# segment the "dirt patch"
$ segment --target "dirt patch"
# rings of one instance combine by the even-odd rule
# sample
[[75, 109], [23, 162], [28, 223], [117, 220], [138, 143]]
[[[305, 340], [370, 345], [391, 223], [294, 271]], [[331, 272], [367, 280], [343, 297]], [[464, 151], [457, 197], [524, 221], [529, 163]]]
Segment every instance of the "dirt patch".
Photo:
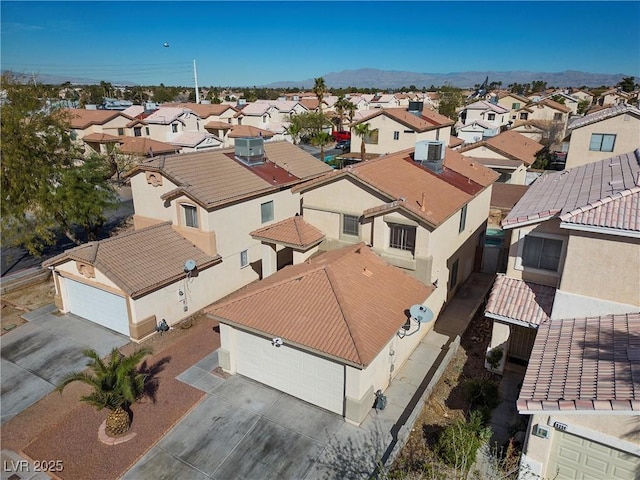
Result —
[[[26, 313], [37, 309], [54, 302], [55, 289], [52, 278], [45, 281], [27, 286], [11, 292], [2, 295], [1, 302], [1, 315], [0, 319], [1, 323], [0, 335], [3, 335], [14, 328], [27, 322], [21, 317]], [[11, 328], [14, 324], [16, 327]]]
[[484, 365], [486, 352], [491, 336], [491, 322], [479, 313], [474, 318], [463, 337], [459, 348], [429, 397], [417, 419], [405, 445], [395, 462], [393, 468], [406, 474], [411, 472], [416, 473], [423, 471], [425, 463], [433, 462], [434, 454], [432, 448], [438, 437], [445, 427], [457, 419], [465, 417], [469, 411], [470, 405], [465, 394], [465, 385], [469, 380], [486, 379], [499, 383], [500, 377], [487, 371]]

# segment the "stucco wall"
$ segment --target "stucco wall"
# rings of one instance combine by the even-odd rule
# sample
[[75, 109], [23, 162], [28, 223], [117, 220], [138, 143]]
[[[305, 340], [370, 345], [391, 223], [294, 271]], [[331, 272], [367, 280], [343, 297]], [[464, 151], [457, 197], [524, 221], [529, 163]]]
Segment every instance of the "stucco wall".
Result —
[[[145, 172], [138, 172], [130, 178], [134, 210], [137, 217], [138, 216], [157, 219], [161, 221], [174, 221], [174, 209], [169, 207], [165, 207], [164, 202], [160, 197], [164, 194], [178, 187], [165, 177], [162, 177], [162, 185], [154, 186], [148, 183]], [[160, 176], [162, 174], [153, 172], [155, 175]]]
[[572, 231], [569, 239], [563, 274], [559, 289], [565, 292], [626, 304], [637, 305], [636, 311], [640, 310], [640, 290], [638, 286], [638, 277], [640, 270], [640, 239], [576, 231]]
[[[566, 161], [566, 168], [570, 168], [590, 163], [625, 153], [631, 152], [640, 147], [640, 119], [632, 115], [624, 114], [598, 122], [579, 128], [574, 129], [571, 133], [569, 148]], [[589, 148], [592, 133], [601, 134], [616, 134], [615, 144], [612, 152], [590, 151]]]

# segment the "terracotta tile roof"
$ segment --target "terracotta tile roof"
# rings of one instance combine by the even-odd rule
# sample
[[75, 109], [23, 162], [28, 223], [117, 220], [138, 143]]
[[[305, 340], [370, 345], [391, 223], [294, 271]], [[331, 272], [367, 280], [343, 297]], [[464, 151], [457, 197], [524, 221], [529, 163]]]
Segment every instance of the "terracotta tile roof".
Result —
[[[344, 177], [350, 177], [367, 185], [379, 192], [391, 202], [403, 199], [401, 207], [431, 225], [437, 226], [457, 211], [478, 192], [495, 181], [498, 177], [497, 173], [481, 165], [474, 164], [457, 152], [447, 148], [445, 153], [444, 170], [441, 174], [437, 175], [412, 160], [413, 148], [353, 165], [344, 169], [331, 172], [323, 176], [295, 187], [292, 191], [302, 191]], [[424, 211], [421, 206], [425, 194], [426, 205]]]
[[521, 161], [529, 166], [535, 161], [537, 153], [545, 147], [543, 145], [519, 133], [507, 130], [480, 143], [510, 158]]
[[419, 116], [410, 112], [405, 108], [388, 108], [375, 111], [367, 117], [359, 121], [354, 122], [354, 125], [367, 121], [377, 116], [382, 115], [392, 119], [405, 126], [417, 132], [423, 132], [447, 126], [451, 126], [455, 123], [449, 118], [427, 109]]
[[250, 232], [250, 234], [254, 239], [272, 241], [281, 244], [285, 244], [294, 248], [307, 249], [319, 243], [326, 236], [323, 232], [305, 221], [302, 216], [297, 215], [284, 220]]
[[206, 140], [209, 139], [216, 140], [211, 146], [220, 146], [221, 141], [218, 137], [212, 134], [204, 132], [182, 132], [174, 137], [170, 143], [174, 145], [184, 146], [189, 147], [195, 147], [199, 145]]
[[131, 118], [135, 118], [139, 115], [143, 114], [145, 110], [145, 107], [141, 105], [131, 105], [131, 106], [122, 111], [123, 114]]
[[[282, 187], [283, 183], [279, 182], [275, 184], [262, 178], [257, 168], [249, 167], [234, 159], [234, 148], [229, 149], [212, 149], [204, 151], [154, 158], [135, 167], [129, 175], [134, 175], [142, 171], [159, 171], [178, 186], [176, 190], [167, 193], [163, 198], [169, 198], [174, 195], [183, 193], [188, 195], [204, 207], [208, 208], [266, 193]], [[329, 166], [287, 141], [264, 143], [265, 154], [269, 161], [269, 168], [278, 168], [285, 175], [290, 172], [292, 177], [289, 183], [293, 184], [333, 170]]]
[[452, 148], [462, 145], [464, 142], [464, 140], [457, 137], [451, 136], [450, 135], [449, 143], [449, 147]]
[[503, 168], [516, 169], [523, 165], [523, 161], [518, 160], [491, 158], [469, 156], [462, 154], [471, 161], [476, 162], [487, 167], [492, 168]]
[[227, 135], [231, 138], [257, 137], [270, 138], [274, 137], [274, 133], [260, 128], [248, 125], [233, 125], [229, 134]]
[[513, 93], [500, 93], [498, 97], [500, 99], [506, 98], [507, 97], [511, 97], [515, 99], [521, 101], [519, 102], [529, 103], [530, 100], [526, 97]]
[[150, 227], [126, 233], [100, 241], [88, 243], [68, 250], [63, 253], [44, 262], [42, 267], [54, 266], [70, 260], [75, 260], [89, 263], [105, 275], [132, 298], [137, 298], [185, 277], [184, 266], [186, 260], [194, 259], [200, 271], [221, 262], [220, 256], [211, 257], [183, 237], [173, 229], [170, 222], [164, 222]]
[[92, 133], [82, 137], [83, 142], [106, 143], [119, 143], [120, 137], [104, 133]]
[[196, 113], [201, 118], [205, 119], [211, 116], [220, 116], [228, 110], [236, 111], [237, 109], [229, 105], [217, 104], [200, 104], [193, 102], [188, 102], [184, 103], [169, 103], [163, 104], [163, 107], [169, 107], [186, 108]]
[[620, 197], [640, 191], [640, 148], [634, 152], [620, 155], [560, 172], [546, 172], [535, 181], [523, 197], [502, 222], [504, 228], [509, 228], [524, 223], [545, 219], [555, 216], [566, 216]]
[[577, 319], [560, 319], [543, 322], [538, 329], [531, 357], [517, 403], [519, 413], [545, 411], [613, 411], [638, 415], [640, 408], [640, 313], [629, 313]]
[[131, 119], [124, 115], [120, 111], [108, 110], [69, 109], [60, 109], [60, 112], [67, 117], [70, 123], [70, 127], [74, 129], [85, 129], [92, 125], [102, 125], [117, 117], [122, 116], [126, 118]]
[[253, 102], [245, 104], [239, 112], [235, 114], [235, 117], [246, 116], [261, 116], [265, 114], [271, 107], [268, 103]]
[[550, 99], [545, 99], [538, 102], [538, 105], [545, 105], [551, 108], [559, 111], [563, 113], [570, 113], [571, 109], [560, 103]]
[[608, 108], [604, 108], [579, 118], [572, 119], [568, 126], [568, 130], [572, 130], [586, 126], [606, 119], [625, 114], [631, 115], [637, 118], [640, 118], [640, 110], [638, 107], [626, 104], [621, 104]]
[[484, 100], [480, 100], [464, 107], [464, 109], [481, 110], [489, 110], [500, 114], [507, 113], [511, 110], [507, 109], [497, 104], [492, 103]]
[[218, 129], [227, 130], [232, 128], [232, 125], [227, 122], [221, 121], [210, 121], [204, 125], [205, 130], [206, 129]]
[[121, 144], [119, 148], [122, 153], [136, 155], [148, 156], [168, 154], [172, 154], [176, 153], [177, 147], [164, 142], [157, 141], [146, 137], [135, 137], [125, 136], [120, 138], [120, 142]]
[[220, 321], [262, 333], [270, 337], [281, 337], [283, 341], [359, 367], [366, 367], [390, 340], [407, 320], [405, 312], [411, 305], [424, 303], [433, 290], [399, 269], [388, 264], [362, 243], [324, 253], [301, 264], [286, 267], [263, 280], [250, 285], [225, 300], [206, 309], [207, 313], [215, 315]]
[[516, 279], [502, 274], [498, 274], [491, 291], [485, 309], [485, 315], [506, 321], [532, 327], [539, 325], [544, 321], [549, 319], [553, 305], [556, 288]]
[[562, 221], [570, 224], [610, 228], [621, 230], [636, 234], [640, 233], [640, 191], [633, 191], [628, 190], [615, 197], [608, 197], [601, 201], [595, 202], [591, 205], [579, 208], [560, 217]]
[[500, 183], [498, 182], [493, 184], [492, 189], [491, 201], [490, 205], [494, 208], [498, 208], [506, 210], [510, 210], [522, 197], [529, 187], [528, 185], [523, 185]]
[[188, 113], [194, 113], [189, 109], [181, 107], [169, 107], [161, 106], [156, 110], [149, 115], [145, 117], [144, 122], [148, 124], [153, 124], [168, 125], [177, 120], [184, 115]]
[[309, 110], [314, 110], [318, 108], [319, 104], [319, 102], [317, 98], [303, 98], [298, 102], [302, 105]]

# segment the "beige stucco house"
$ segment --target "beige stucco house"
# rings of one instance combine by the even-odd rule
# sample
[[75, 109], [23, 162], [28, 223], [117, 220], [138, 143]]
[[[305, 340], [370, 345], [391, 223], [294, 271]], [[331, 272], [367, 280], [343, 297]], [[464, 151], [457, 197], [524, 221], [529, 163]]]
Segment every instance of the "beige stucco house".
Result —
[[507, 130], [495, 136], [479, 142], [461, 147], [458, 151], [464, 156], [477, 161], [501, 174], [498, 182], [525, 185], [527, 169], [534, 163], [537, 153], [543, 149], [542, 145], [525, 136], [511, 130]]
[[[245, 139], [244, 147], [153, 157], [135, 167], [129, 175], [134, 203], [134, 232], [73, 249], [44, 264], [53, 269], [56, 280], [56, 302], [62, 311], [71, 312], [130, 336], [134, 340], [139, 340], [155, 332], [156, 324], [163, 318], [170, 326], [239, 288], [294, 261], [303, 261], [318, 243], [311, 241], [295, 244], [270, 240], [268, 246], [273, 255], [265, 255], [264, 239], [251, 236], [255, 231], [294, 216], [300, 212], [300, 195], [291, 193], [291, 186], [328, 172], [331, 168], [288, 142], [264, 143], [261, 138]], [[149, 239], [156, 234], [160, 240]], [[101, 305], [100, 310], [91, 306]]]
[[525, 106], [530, 103], [530, 100], [526, 97], [513, 93], [501, 93], [498, 96], [497, 104], [511, 111], [510, 112], [510, 119], [512, 122], [516, 120], [517, 116], [517, 111], [521, 108]]
[[[594, 315], [640, 311], [640, 290], [638, 286], [640, 231], [636, 209], [629, 210], [640, 194], [640, 149], [633, 152], [559, 172], [546, 172], [533, 184], [502, 222], [502, 228], [510, 232], [510, 249], [506, 274], [498, 275], [487, 304], [486, 315], [495, 321], [490, 349], [501, 347], [504, 351], [503, 364], [512, 358], [520, 362], [528, 361], [538, 325], [547, 319], [572, 318]], [[598, 189], [593, 186], [593, 180], [598, 181]]]
[[361, 151], [361, 145], [364, 140], [367, 154], [383, 154], [392, 153], [411, 148], [419, 141], [430, 140], [444, 142], [445, 147], [449, 145], [451, 137], [451, 128], [454, 122], [450, 119], [432, 110], [423, 107], [423, 102], [412, 102], [408, 108], [390, 108], [380, 109], [353, 123], [352, 127], [365, 123], [369, 124], [371, 134], [363, 139], [354, 133], [351, 138], [351, 152], [357, 153]]
[[569, 139], [569, 145], [566, 162], [566, 168], [582, 165], [623, 153], [628, 152], [640, 147], [640, 108], [625, 104], [621, 104], [595, 112], [573, 120], [569, 124], [567, 131]]
[[460, 110], [458, 125], [466, 125], [474, 121], [478, 120], [486, 122], [496, 128], [506, 127], [510, 121], [510, 108], [505, 108], [497, 103], [493, 103], [485, 100], [480, 100], [465, 106]]

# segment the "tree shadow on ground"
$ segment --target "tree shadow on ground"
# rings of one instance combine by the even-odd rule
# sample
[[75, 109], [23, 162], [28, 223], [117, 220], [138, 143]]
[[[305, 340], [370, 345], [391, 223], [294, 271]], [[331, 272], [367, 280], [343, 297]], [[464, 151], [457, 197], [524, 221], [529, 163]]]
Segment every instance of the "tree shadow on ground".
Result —
[[167, 356], [150, 365], [146, 360], [140, 365], [138, 372], [145, 375], [145, 384], [143, 396], [149, 398], [152, 403], [156, 404], [157, 393], [159, 386], [159, 381], [158, 374], [164, 370], [166, 364], [171, 361], [171, 357]]

